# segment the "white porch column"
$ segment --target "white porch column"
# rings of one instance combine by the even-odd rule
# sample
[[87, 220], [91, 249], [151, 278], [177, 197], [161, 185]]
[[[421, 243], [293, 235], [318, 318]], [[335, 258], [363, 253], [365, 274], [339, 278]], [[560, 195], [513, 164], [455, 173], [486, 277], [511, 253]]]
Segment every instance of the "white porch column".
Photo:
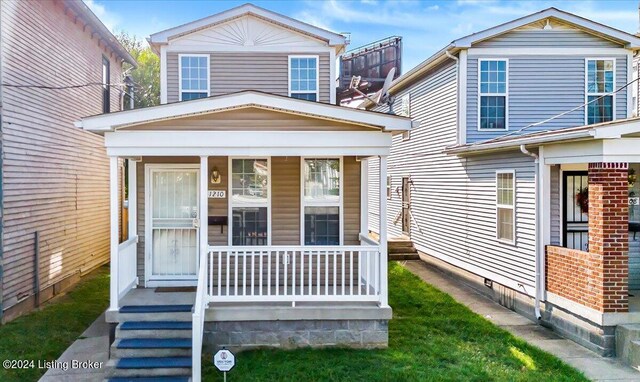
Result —
[[360, 207], [360, 233], [368, 237], [369, 228], [368, 227], [368, 159], [361, 159], [361, 184]]
[[118, 276], [118, 271], [119, 267], [118, 263], [119, 227], [119, 212], [118, 165], [118, 157], [112, 156], [110, 159], [110, 256], [111, 260], [110, 267], [110, 310], [115, 311], [119, 310], [118, 297], [118, 287], [119, 283]]
[[387, 254], [388, 250], [387, 245], [387, 199], [384, 193], [386, 188], [387, 168], [387, 155], [379, 157], [379, 228], [380, 262], [381, 281], [380, 286], [380, 305], [384, 307], [388, 306], [388, 263]]
[[128, 238], [131, 239], [137, 236], [137, 161], [128, 158], [128, 216], [129, 220], [128, 225], [128, 230], [129, 234]]
[[[209, 181], [208, 170], [208, 156], [200, 156], [200, 181], [199, 188], [200, 186], [199, 195], [200, 200], [199, 203], [200, 207], [199, 216], [199, 244], [201, 259], [203, 258], [202, 254], [206, 253], [208, 248], [208, 185]], [[201, 264], [198, 266], [206, 266], [206, 264]]]

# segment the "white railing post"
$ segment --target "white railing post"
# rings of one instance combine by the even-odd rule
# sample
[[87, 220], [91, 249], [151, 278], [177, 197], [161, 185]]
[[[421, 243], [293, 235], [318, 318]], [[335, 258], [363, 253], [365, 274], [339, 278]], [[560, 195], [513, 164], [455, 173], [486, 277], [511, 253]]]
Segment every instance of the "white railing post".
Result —
[[369, 171], [368, 163], [368, 159], [361, 159], [361, 184], [360, 191], [361, 189], [360, 206], [360, 233], [363, 235], [368, 236], [369, 231], [368, 216], [368, 169]]
[[119, 231], [119, 201], [118, 178], [118, 157], [112, 155], [110, 158], [110, 256], [111, 260], [110, 269], [110, 310], [115, 311], [119, 310], [119, 272], [118, 255], [119, 239], [118, 235]]
[[387, 234], [387, 199], [385, 194], [387, 173], [387, 156], [380, 156], [379, 171], [379, 231], [380, 237], [379, 242], [380, 250], [380, 306], [388, 306], [388, 285]]
[[128, 227], [128, 238], [131, 239], [137, 236], [137, 167], [137, 161], [128, 158], [128, 220], [129, 218]]

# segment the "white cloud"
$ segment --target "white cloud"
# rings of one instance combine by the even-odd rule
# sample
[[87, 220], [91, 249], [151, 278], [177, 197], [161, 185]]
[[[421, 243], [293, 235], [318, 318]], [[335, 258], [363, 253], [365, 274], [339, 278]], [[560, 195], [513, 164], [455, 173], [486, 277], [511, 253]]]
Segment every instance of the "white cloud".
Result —
[[102, 22], [110, 31], [114, 32], [119, 25], [121, 21], [120, 17], [118, 15], [107, 10], [104, 5], [101, 4], [94, 0], [83, 0], [84, 2], [91, 10]]

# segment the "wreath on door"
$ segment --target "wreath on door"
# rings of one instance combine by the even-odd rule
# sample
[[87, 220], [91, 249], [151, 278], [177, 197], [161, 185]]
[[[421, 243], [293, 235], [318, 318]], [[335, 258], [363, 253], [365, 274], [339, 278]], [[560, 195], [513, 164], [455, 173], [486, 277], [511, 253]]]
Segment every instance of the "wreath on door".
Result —
[[588, 187], [584, 187], [579, 189], [575, 196], [576, 202], [576, 203], [580, 208], [583, 213], [588, 213], [589, 202], [589, 198]]

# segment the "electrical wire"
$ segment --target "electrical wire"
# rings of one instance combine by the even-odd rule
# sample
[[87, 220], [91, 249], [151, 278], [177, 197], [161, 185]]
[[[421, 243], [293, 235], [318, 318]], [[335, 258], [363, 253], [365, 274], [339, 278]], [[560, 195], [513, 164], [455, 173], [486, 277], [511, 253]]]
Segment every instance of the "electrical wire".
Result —
[[[595, 102], [605, 97], [613, 95], [628, 87], [634, 83], [638, 82], [640, 78], [638, 78], [631, 81], [619, 88], [614, 91], [604, 94], [601, 96], [583, 104], [566, 111], [553, 116], [544, 120], [527, 125], [517, 130], [512, 131], [506, 134], [491, 139], [475, 142], [468, 146], [472, 147], [481, 144], [485, 144], [493, 142], [499, 140], [501, 140], [512, 135], [518, 134], [527, 129], [533, 127], [540, 126], [563, 116], [571, 113], [575, 111], [586, 107], [590, 104]], [[615, 108], [615, 105], [611, 106]]]

